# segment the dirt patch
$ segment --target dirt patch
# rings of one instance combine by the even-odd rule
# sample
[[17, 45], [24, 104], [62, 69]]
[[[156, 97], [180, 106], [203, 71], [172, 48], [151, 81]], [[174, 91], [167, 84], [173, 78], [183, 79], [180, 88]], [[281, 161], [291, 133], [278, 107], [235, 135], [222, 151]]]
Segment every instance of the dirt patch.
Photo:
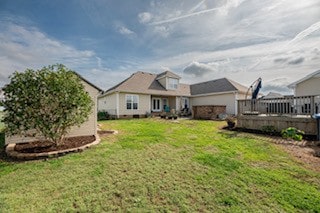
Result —
[[58, 151], [70, 149], [80, 147], [87, 144], [94, 142], [96, 140], [95, 136], [91, 135], [93, 136], [85, 136], [71, 137], [65, 138], [65, 139], [62, 143], [57, 146], [49, 141], [38, 141], [27, 143], [20, 143], [16, 144], [15, 149], [15, 151], [22, 153], [41, 153], [54, 151]]
[[291, 144], [280, 144], [283, 148], [283, 150], [290, 154], [300, 161], [301, 161], [307, 165], [307, 167], [313, 170], [318, 171], [320, 172], [320, 146], [314, 145], [299, 146]]
[[281, 147], [284, 151], [295, 157], [298, 161], [302, 162], [309, 168], [316, 171], [320, 171], [320, 142], [315, 140], [317, 136], [309, 135], [304, 135], [304, 140], [300, 141], [296, 141], [284, 139], [280, 136], [280, 133], [268, 133], [261, 131], [257, 130], [243, 129], [237, 128], [229, 129], [225, 127], [221, 129], [233, 131], [237, 135], [245, 135], [247, 134], [254, 138], [261, 140], [270, 141], [268, 142], [274, 143]]

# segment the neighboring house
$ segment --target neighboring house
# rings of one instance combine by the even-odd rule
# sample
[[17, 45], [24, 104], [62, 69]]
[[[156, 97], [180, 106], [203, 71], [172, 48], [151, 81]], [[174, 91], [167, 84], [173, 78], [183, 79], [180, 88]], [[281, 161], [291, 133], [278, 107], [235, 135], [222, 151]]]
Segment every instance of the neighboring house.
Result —
[[[80, 77], [84, 86], [86, 91], [88, 92], [94, 103], [94, 106], [92, 107], [92, 111], [87, 121], [83, 123], [80, 127], [76, 126], [72, 127], [71, 131], [70, 132], [67, 136], [71, 137], [76, 136], [87, 136], [92, 135], [97, 136], [97, 99], [98, 95], [102, 92], [102, 90], [79, 75], [80, 74], [74, 73], [76, 74]], [[19, 143], [30, 142], [35, 140], [35, 138], [31, 137], [11, 136], [13, 137], [6, 137], [5, 142], [6, 144], [13, 143]]]
[[181, 78], [177, 75], [169, 71], [166, 71], [157, 75], [145, 72], [137, 72], [133, 74], [128, 78], [117, 85], [111, 88], [98, 97], [98, 107], [99, 111], [107, 111], [109, 114], [114, 115], [119, 118], [130, 117], [138, 117], [143, 116], [148, 113], [159, 114], [164, 111], [190, 109], [194, 106], [213, 105], [225, 105], [227, 114], [236, 114], [237, 99], [244, 98], [247, 88], [235, 82], [225, 78], [191, 85], [179, 83]]
[[318, 70], [291, 84], [288, 87], [294, 90], [294, 95], [297, 96], [311, 96], [320, 95], [320, 70]]
[[[320, 111], [320, 69], [291, 84], [288, 87], [294, 90], [294, 96], [299, 97], [300, 97], [300, 105], [301, 105], [298, 110], [298, 112], [309, 113], [319, 113]], [[311, 99], [302, 97], [300, 96], [312, 96]]]
[[269, 99], [278, 98], [282, 98], [285, 96], [279, 93], [274, 92], [270, 92], [266, 95], [261, 97], [263, 99]]

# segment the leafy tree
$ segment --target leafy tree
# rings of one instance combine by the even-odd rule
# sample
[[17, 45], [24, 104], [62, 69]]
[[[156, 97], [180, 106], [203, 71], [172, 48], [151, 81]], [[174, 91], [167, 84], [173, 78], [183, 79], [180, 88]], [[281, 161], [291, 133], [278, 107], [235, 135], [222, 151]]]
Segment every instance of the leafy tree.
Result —
[[65, 136], [70, 130], [72, 126], [78, 126], [87, 120], [92, 109], [93, 103], [88, 93], [86, 92], [79, 76], [61, 64], [47, 66], [35, 71], [29, 68], [24, 73], [15, 72], [11, 77], [11, 82], [3, 88], [5, 95], [5, 99], [3, 103], [5, 110], [3, 121], [6, 127], [6, 133], [9, 135], [20, 134], [18, 135], [30, 136], [30, 132], [35, 131], [34, 136], [39, 136], [44, 137], [57, 145], [62, 142]]

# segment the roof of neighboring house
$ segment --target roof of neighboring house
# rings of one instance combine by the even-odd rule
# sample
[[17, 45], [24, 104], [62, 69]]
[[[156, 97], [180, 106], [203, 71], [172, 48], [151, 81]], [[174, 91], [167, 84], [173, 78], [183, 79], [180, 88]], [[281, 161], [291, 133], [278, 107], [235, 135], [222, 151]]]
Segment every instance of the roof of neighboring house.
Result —
[[[178, 96], [190, 96], [190, 86], [186, 84], [182, 84], [180, 83], [177, 90], [168, 90], [163, 87], [157, 80], [159, 77], [159, 75], [145, 72], [140, 71], [133, 74], [128, 78], [111, 88], [107, 90], [104, 94], [108, 94], [114, 92], [131, 92], [145, 94], [159, 95]], [[173, 77], [172, 72], [168, 71], [165, 72], [160, 74], [160, 75], [163, 74], [167, 76]], [[176, 76], [178, 75], [173, 74]]]
[[279, 93], [271, 92], [270, 91], [267, 95], [262, 97], [262, 99], [265, 99], [272, 98], [270, 99], [275, 98], [282, 98], [285, 96]]
[[320, 77], [320, 70], [318, 70], [314, 72], [310, 74], [309, 74], [303, 78], [295, 82], [290, 84], [291, 85], [288, 85], [289, 88], [293, 88], [297, 86], [296, 85], [307, 80], [315, 77], [318, 78]]
[[214, 93], [219, 93], [235, 91], [246, 93], [248, 88], [238, 83], [226, 78], [220, 78], [222, 79], [218, 79], [210, 81], [190, 85], [191, 95], [200, 95]]
[[157, 77], [157, 79], [160, 79], [164, 77], [168, 77], [173, 78], [180, 79], [181, 77], [170, 71], [166, 71], [162, 73], [160, 73]]

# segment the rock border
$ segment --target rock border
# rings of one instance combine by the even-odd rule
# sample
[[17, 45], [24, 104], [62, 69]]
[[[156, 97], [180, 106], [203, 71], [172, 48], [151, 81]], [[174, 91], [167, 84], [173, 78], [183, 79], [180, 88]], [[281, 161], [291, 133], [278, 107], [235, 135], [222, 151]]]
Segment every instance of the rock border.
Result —
[[[101, 140], [98, 134], [95, 136], [96, 140], [88, 144], [79, 147], [62, 150], [56, 151], [37, 153], [22, 153], [15, 151], [15, 149], [16, 143], [8, 144], [5, 149], [6, 154], [10, 157], [19, 160], [33, 160], [38, 159], [55, 158], [70, 153], [82, 152], [84, 150], [92, 146], [99, 144]], [[107, 130], [111, 133], [114, 134], [118, 134], [118, 131], [114, 130]]]

